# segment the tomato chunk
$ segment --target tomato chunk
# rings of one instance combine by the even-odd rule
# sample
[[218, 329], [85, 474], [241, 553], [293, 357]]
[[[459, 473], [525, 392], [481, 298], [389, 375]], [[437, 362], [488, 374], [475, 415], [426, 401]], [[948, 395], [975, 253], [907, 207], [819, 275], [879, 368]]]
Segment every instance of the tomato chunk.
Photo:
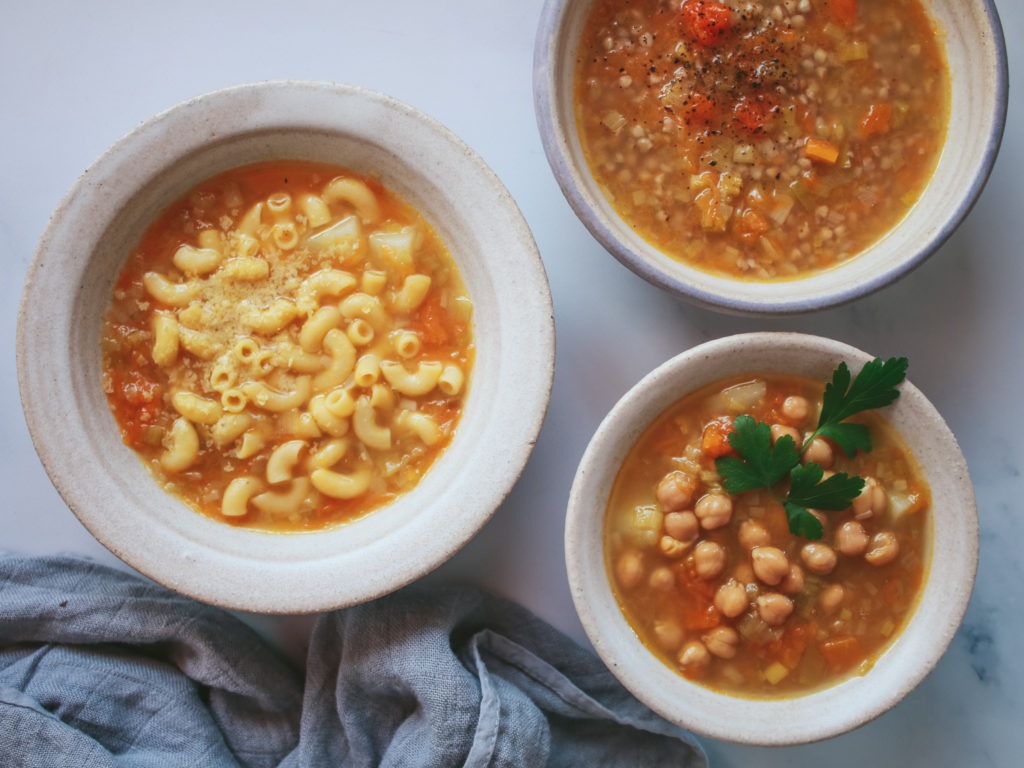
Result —
[[691, 126], [708, 126], [713, 122], [718, 110], [716, 102], [701, 93], [692, 92], [684, 103], [684, 121]]
[[849, 29], [853, 28], [856, 25], [858, 12], [857, 0], [827, 0], [829, 8], [833, 16], [839, 24]]
[[891, 129], [892, 111], [892, 105], [886, 102], [870, 105], [860, 122], [858, 127], [861, 138], [867, 138], [872, 135], [886, 133]]
[[732, 419], [726, 416], [717, 418], [706, 425], [702, 437], [702, 451], [707, 455], [714, 458], [735, 453], [727, 438], [733, 431]]
[[760, 97], [756, 98], [741, 97], [734, 106], [734, 122], [749, 133], [757, 133], [763, 130], [765, 124], [773, 114], [774, 106], [771, 102]]
[[687, 0], [682, 7], [680, 17], [681, 24], [684, 35], [690, 40], [700, 45], [709, 46], [713, 44], [728, 33], [731, 28], [731, 11], [729, 7], [713, 0]]
[[447, 344], [450, 338], [449, 330], [446, 326], [444, 309], [441, 307], [439, 295], [432, 291], [421, 305], [409, 328], [419, 334], [424, 344], [431, 347]]
[[739, 237], [745, 242], [756, 242], [763, 235], [768, 232], [769, 226], [766, 219], [755, 210], [747, 208], [741, 214], [734, 219], [734, 230]]

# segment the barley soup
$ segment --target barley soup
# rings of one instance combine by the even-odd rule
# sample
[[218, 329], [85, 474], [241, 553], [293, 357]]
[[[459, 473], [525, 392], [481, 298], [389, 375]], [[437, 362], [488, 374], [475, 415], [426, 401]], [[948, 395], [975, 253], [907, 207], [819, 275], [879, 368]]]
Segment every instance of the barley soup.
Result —
[[766, 280], [799, 278], [841, 264], [871, 246], [903, 218], [930, 180], [943, 144], [949, 112], [949, 76], [942, 46], [920, 0], [723, 0], [597, 0], [585, 25], [578, 53], [576, 80], [577, 123], [588, 165], [612, 206], [637, 233], [661, 251], [697, 269], [737, 279]]

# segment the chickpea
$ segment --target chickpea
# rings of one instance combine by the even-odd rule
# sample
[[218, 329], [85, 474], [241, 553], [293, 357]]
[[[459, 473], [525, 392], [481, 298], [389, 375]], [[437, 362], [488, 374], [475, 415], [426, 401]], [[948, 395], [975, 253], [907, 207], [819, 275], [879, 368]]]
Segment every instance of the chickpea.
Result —
[[690, 674], [696, 674], [704, 670], [711, 661], [711, 657], [707, 647], [701, 641], [691, 641], [684, 646], [678, 656], [678, 662], [681, 668], [686, 672]]
[[642, 559], [639, 553], [633, 550], [626, 550], [619, 558], [616, 564], [616, 575], [620, 585], [624, 588], [629, 589], [638, 585], [643, 576], [643, 566]]
[[831, 445], [825, 438], [819, 437], [815, 437], [804, 452], [802, 458], [804, 463], [816, 463], [824, 468], [830, 467], [834, 461], [834, 451]]
[[665, 475], [658, 484], [656, 488], [656, 499], [666, 511], [674, 511], [684, 509], [690, 505], [697, 486], [696, 478], [677, 470]]
[[788, 573], [779, 585], [780, 590], [788, 594], [799, 593], [803, 591], [805, 585], [805, 581], [803, 569], [795, 563], [790, 565]]
[[748, 604], [745, 587], [733, 580], [719, 587], [714, 597], [714, 605], [726, 618], [735, 618], [746, 610]]
[[721, 545], [710, 541], [702, 541], [695, 547], [693, 555], [696, 572], [702, 579], [709, 580], [719, 575], [726, 566], [726, 551]]
[[863, 526], [858, 521], [847, 521], [838, 528], [835, 537], [835, 547], [841, 554], [849, 556], [858, 556], [864, 553], [869, 543], [869, 538]]
[[735, 657], [739, 640], [739, 636], [735, 630], [729, 627], [720, 626], [711, 630], [701, 638], [709, 653], [720, 658], [729, 659]]
[[888, 505], [888, 498], [883, 488], [874, 478], [868, 477], [865, 481], [865, 485], [860, 495], [854, 499], [852, 506], [856, 517], [862, 519], [876, 517], [885, 513]]
[[699, 524], [697, 519], [693, 512], [689, 511], [676, 511], [665, 514], [663, 523], [665, 532], [672, 537], [683, 542], [691, 542], [697, 538], [699, 531]]
[[693, 511], [704, 529], [711, 530], [727, 525], [731, 520], [733, 508], [732, 500], [729, 496], [722, 494], [707, 494], [698, 501]]
[[840, 584], [832, 584], [825, 588], [819, 595], [819, 605], [826, 614], [832, 614], [837, 610], [845, 598], [845, 588]]
[[777, 442], [780, 438], [786, 435], [790, 436], [798, 448], [802, 445], [802, 437], [799, 431], [794, 428], [779, 424], [773, 424], [771, 427], [771, 437], [773, 443]]
[[652, 571], [649, 577], [648, 583], [651, 588], [659, 591], [666, 592], [670, 591], [676, 586], [675, 578], [671, 570], [667, 567], [659, 567]]
[[784, 623], [792, 613], [794, 609], [793, 600], [779, 593], [768, 593], [758, 597], [756, 602], [759, 614], [763, 621], [770, 626], [778, 626]]
[[816, 574], [821, 575], [828, 574], [835, 568], [837, 561], [837, 556], [834, 550], [827, 545], [817, 542], [811, 542], [804, 545], [801, 551], [801, 557], [807, 569]]
[[678, 558], [683, 556], [692, 545], [692, 541], [686, 542], [682, 542], [670, 536], [661, 536], [659, 543], [659, 549], [666, 557], [673, 558]]
[[671, 619], [655, 620], [653, 630], [656, 639], [659, 645], [666, 650], [671, 651], [678, 649], [684, 638], [684, 630], [677, 622]]
[[783, 551], [775, 547], [769, 546], [761, 546], [753, 549], [751, 555], [754, 573], [764, 583], [774, 586], [784, 579], [789, 572], [789, 563]]
[[756, 577], [750, 563], [745, 561], [740, 561], [734, 568], [731, 575], [733, 579], [740, 583], [744, 583], [748, 584], [754, 581]]
[[741, 524], [738, 534], [738, 538], [741, 545], [744, 549], [750, 550], [756, 547], [769, 545], [771, 542], [770, 536], [764, 527], [759, 523], [753, 520], [746, 520]]
[[864, 556], [867, 561], [873, 565], [878, 566], [886, 565], [894, 560], [899, 555], [899, 546], [898, 541], [894, 533], [890, 531], [881, 531], [873, 537], [870, 547]]
[[795, 423], [801, 423], [807, 418], [810, 412], [810, 405], [806, 398], [799, 396], [788, 396], [782, 404], [782, 413], [786, 418]]

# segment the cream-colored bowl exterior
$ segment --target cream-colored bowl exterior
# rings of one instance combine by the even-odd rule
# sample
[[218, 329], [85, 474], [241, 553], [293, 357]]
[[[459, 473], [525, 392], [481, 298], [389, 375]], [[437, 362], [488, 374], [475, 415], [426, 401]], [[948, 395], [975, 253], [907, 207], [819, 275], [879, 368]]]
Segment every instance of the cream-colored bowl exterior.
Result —
[[[195, 98], [154, 117], [117, 142], [75, 184], [52, 217], [31, 264], [21, 303], [17, 355], [20, 391], [33, 442], [57, 490], [90, 532], [123, 561], [173, 590], [226, 607], [262, 612], [293, 613], [330, 609], [371, 599], [408, 583], [443, 562], [479, 530], [517, 480], [538, 435], [550, 395], [554, 354], [553, 314], [546, 276], [529, 229], [507, 190], [474, 152], [435, 120], [387, 96], [351, 86], [321, 82], [285, 81], [243, 85]], [[432, 224], [456, 261], [475, 307], [476, 359], [463, 417], [451, 445], [415, 489], [392, 504], [350, 524], [314, 533], [272, 534], [236, 528], [195, 513], [161, 489], [121, 438], [101, 388], [100, 325], [116, 278], [128, 254], [160, 211], [202, 180], [233, 167], [274, 158], [319, 161], [379, 175], [383, 184], [407, 199]]]
[[724, 377], [755, 371], [789, 372], [826, 380], [842, 360], [856, 372], [872, 356], [837, 341], [793, 333], [755, 333], [728, 337], [700, 345], [664, 363], [641, 380], [613, 408], [596, 431], [580, 463], [570, 494], [565, 537], [566, 559], [572, 597], [588, 637], [607, 666], [634, 695], [668, 719], [701, 734], [733, 742], [764, 745], [797, 744], [831, 737], [859, 726], [894, 706], [922, 680], [943, 654], [961, 622], [973, 588], [978, 556], [978, 525], [975, 499], [966, 464], [954, 437], [937, 411], [917, 388], [905, 381], [896, 403], [880, 411], [901, 434], [918, 461], [932, 492], [930, 551], [922, 596], [907, 625], [868, 673], [801, 697], [778, 700], [745, 699], [718, 693], [682, 678], [643, 646], [621, 612], [606, 572], [603, 542], [604, 517], [612, 484], [629, 449], [656, 417], [685, 394]]
[[576, 52], [587, 13], [595, 0], [548, 0], [542, 14], [534, 57], [534, 95], [537, 118], [547, 157], [568, 202], [596, 239], [627, 267], [648, 281], [705, 307], [733, 314], [778, 315], [805, 312], [845, 303], [889, 284], [919, 265], [950, 236], [954, 229], [967, 214], [987, 180], [1002, 137], [1008, 98], [1006, 51], [998, 16], [991, 0], [923, 0], [941, 31], [951, 72], [951, 115], [946, 141], [934, 175], [919, 201], [893, 230], [857, 257], [835, 268], [800, 280], [759, 283], [729, 279], [699, 271], [667, 256], [638, 235], [613, 209], [589, 170], [576, 127], [573, 92]]

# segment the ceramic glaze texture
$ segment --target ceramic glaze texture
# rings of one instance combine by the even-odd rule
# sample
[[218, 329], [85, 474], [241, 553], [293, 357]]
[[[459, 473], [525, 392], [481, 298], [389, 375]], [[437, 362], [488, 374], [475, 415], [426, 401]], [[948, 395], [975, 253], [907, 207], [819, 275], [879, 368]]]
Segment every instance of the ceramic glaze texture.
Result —
[[534, 53], [534, 102], [546, 155], [565, 197], [587, 228], [620, 262], [645, 279], [699, 305], [733, 314], [778, 315], [805, 312], [845, 303], [883, 287], [913, 270], [943, 243], [969, 211], [988, 178], [1001, 141], [1008, 99], [1006, 52], [998, 17], [990, 0], [924, 0], [941, 33], [951, 75], [951, 116], [944, 147], [932, 178], [921, 197], [898, 226], [858, 256], [833, 269], [798, 280], [760, 283], [728, 279], [699, 271], [669, 257], [646, 242], [614, 211], [589, 171], [576, 128], [573, 88], [576, 50], [592, 0], [548, 0], [543, 12]]
[[733, 742], [768, 745], [797, 744], [831, 737], [859, 726], [895, 705], [925, 677], [948, 647], [965, 612], [973, 586], [978, 556], [978, 521], [973, 490], [964, 457], [944, 421], [918, 389], [905, 381], [897, 402], [880, 412], [901, 435], [917, 460], [932, 493], [931, 553], [918, 606], [897, 638], [866, 675], [850, 677], [836, 685], [798, 698], [775, 700], [742, 699], [718, 693], [684, 679], [645, 648], [626, 621], [613, 594], [604, 565], [603, 520], [613, 482], [630, 447], [656, 417], [685, 394], [724, 377], [755, 371], [795, 373], [826, 381], [841, 360], [856, 371], [872, 356], [839, 342], [802, 334], [756, 333], [728, 337], [703, 344], [666, 362], [642, 379], [614, 407], [596, 431], [582, 459], [570, 495], [565, 538], [566, 558], [573, 599], [590, 641], [614, 674], [640, 699], [668, 719], [704, 735]]
[[[439, 123], [390, 97], [353, 87], [326, 83], [282, 81], [241, 86], [193, 99], [153, 118], [119, 141], [86, 172], [63, 200], [42, 237], [23, 293], [18, 336], [19, 384], [32, 439], [55, 486], [88, 530], [128, 564], [175, 590], [223, 606], [263, 612], [293, 613], [329, 609], [371, 599], [414, 580], [448, 558], [483, 525], [516, 481], [537, 437], [548, 401], [553, 373], [553, 318], [545, 273], [530, 232], [507, 191], [479, 157]], [[100, 385], [100, 322], [126, 255], [161, 210], [204, 179], [245, 164], [278, 158], [324, 162], [375, 175], [422, 213], [451, 252], [474, 304], [475, 365], [462, 419], [453, 443], [413, 491], [358, 522], [314, 533], [277, 535], [234, 528], [193, 512], [159, 488], [132, 451], [123, 444]]]

